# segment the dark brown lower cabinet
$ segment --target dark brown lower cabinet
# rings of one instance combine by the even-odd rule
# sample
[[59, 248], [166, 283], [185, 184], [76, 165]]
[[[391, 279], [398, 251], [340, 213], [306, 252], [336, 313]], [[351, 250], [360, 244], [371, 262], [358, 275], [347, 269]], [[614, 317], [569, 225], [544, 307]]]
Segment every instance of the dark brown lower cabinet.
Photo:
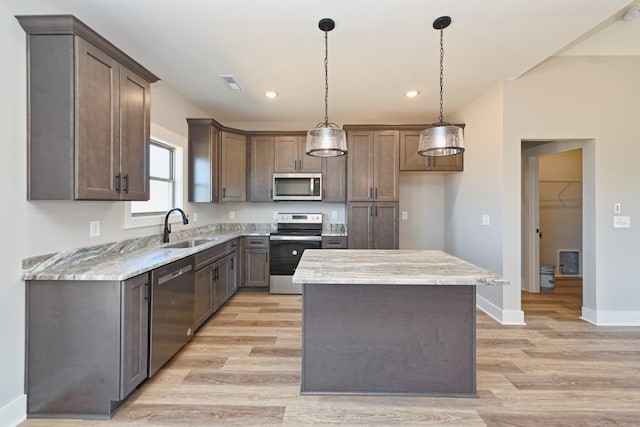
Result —
[[264, 288], [268, 289], [270, 284], [269, 269], [269, 236], [248, 236], [242, 238], [243, 266], [241, 285], [244, 288]]
[[397, 202], [349, 202], [348, 207], [348, 249], [398, 249], [399, 245], [399, 206]]
[[347, 237], [343, 236], [322, 236], [322, 240], [321, 245], [322, 249], [347, 249]]
[[109, 418], [114, 410], [148, 375], [148, 357], [149, 281], [147, 273], [123, 281], [27, 281], [27, 354], [26, 377], [27, 413], [29, 417], [86, 418]]
[[194, 289], [194, 330], [199, 327], [237, 291], [239, 275], [238, 266], [238, 239], [219, 245], [196, 254], [196, 265]]

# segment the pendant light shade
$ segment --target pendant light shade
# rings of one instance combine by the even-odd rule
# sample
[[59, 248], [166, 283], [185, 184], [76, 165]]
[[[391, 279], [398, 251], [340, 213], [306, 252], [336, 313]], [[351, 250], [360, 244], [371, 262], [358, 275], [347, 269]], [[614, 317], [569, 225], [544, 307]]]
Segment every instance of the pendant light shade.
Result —
[[325, 58], [324, 62], [325, 72], [325, 117], [324, 122], [319, 123], [315, 128], [308, 131], [305, 151], [307, 155], [319, 157], [332, 157], [344, 155], [347, 153], [346, 133], [334, 123], [330, 123], [328, 117], [328, 32], [335, 28], [335, 22], [331, 19], [325, 18], [320, 20], [318, 26], [325, 34]]
[[443, 30], [449, 26], [452, 19], [448, 16], [443, 16], [436, 19], [433, 24], [433, 28], [440, 31], [440, 112], [439, 123], [422, 131], [420, 137], [419, 149], [418, 154], [425, 156], [446, 156], [458, 154], [464, 152], [464, 144], [463, 131], [461, 127], [444, 122], [443, 117], [443, 61], [444, 57]]

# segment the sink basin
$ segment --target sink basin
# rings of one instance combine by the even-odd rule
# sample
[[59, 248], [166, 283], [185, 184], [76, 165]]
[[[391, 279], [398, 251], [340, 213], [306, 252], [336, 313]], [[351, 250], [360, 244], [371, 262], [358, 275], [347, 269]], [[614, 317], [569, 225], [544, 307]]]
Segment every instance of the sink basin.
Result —
[[165, 246], [164, 248], [171, 249], [179, 249], [190, 248], [198, 246], [207, 243], [211, 242], [211, 240], [207, 239], [191, 239], [193, 240], [188, 240], [179, 242]]

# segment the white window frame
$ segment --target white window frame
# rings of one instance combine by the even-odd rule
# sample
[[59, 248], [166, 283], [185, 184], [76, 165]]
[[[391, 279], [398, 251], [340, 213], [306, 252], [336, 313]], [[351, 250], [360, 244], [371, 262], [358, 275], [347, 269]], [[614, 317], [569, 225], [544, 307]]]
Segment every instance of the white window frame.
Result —
[[[184, 209], [184, 191], [183, 189], [185, 180], [184, 171], [184, 152], [183, 147], [187, 147], [187, 140], [183, 137], [151, 122], [151, 139], [168, 146], [174, 148], [174, 200], [175, 206]], [[164, 221], [165, 213], [149, 215], [133, 215], [131, 212], [131, 202], [123, 202], [123, 229], [129, 229], [145, 227], [160, 226], [164, 225]], [[172, 215], [170, 222], [172, 223], [181, 221], [180, 215]]]

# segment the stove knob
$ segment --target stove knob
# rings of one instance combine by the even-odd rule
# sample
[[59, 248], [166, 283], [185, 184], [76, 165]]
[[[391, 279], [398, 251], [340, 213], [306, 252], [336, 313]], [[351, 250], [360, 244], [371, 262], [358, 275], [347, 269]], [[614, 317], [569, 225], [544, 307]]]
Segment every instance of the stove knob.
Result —
[[297, 250], [293, 250], [292, 253], [292, 255], [296, 256], [298, 255], [298, 251]]

